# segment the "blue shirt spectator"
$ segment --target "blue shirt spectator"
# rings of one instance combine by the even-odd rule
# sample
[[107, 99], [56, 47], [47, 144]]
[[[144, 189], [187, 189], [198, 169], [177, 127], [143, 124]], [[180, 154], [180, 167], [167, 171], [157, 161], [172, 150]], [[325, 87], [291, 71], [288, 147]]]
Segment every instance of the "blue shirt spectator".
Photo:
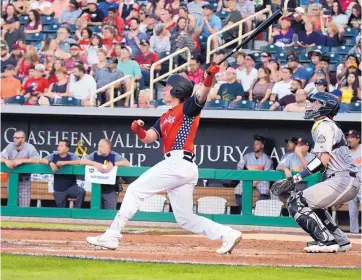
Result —
[[132, 18], [130, 22], [130, 31], [125, 35], [126, 45], [130, 47], [132, 51], [132, 57], [136, 57], [135, 56], [140, 54], [141, 52], [137, 44], [136, 40], [138, 41], [147, 40], [148, 38], [147, 34], [139, 31], [139, 20], [135, 18]]
[[[203, 9], [204, 17], [199, 17], [197, 21], [196, 28], [196, 34], [201, 35], [205, 37], [209, 37], [212, 33], [210, 32], [210, 28], [215, 31], [218, 31], [222, 29], [222, 22], [220, 18], [213, 14], [213, 9], [212, 5], [208, 4], [203, 6]], [[206, 24], [206, 20], [207, 18], [207, 22]]]
[[79, 7], [78, 3], [75, 1], [70, 1], [67, 9], [62, 12], [58, 20], [58, 23], [61, 24], [74, 25], [79, 17], [81, 15], [82, 11]]
[[108, 10], [109, 8], [113, 8], [117, 10], [119, 9], [119, 4], [115, 3], [114, 4], [114, 0], [107, 0], [109, 1], [101, 2], [98, 4], [98, 8], [104, 15], [104, 17], [107, 17], [108, 15]]
[[291, 22], [292, 20], [288, 17], [283, 17], [281, 21], [281, 30], [274, 30], [272, 34], [272, 40], [269, 42], [274, 44], [279, 43], [283, 43], [284, 45], [288, 45], [292, 43], [293, 42], [293, 38], [294, 32], [293, 28], [291, 28]]

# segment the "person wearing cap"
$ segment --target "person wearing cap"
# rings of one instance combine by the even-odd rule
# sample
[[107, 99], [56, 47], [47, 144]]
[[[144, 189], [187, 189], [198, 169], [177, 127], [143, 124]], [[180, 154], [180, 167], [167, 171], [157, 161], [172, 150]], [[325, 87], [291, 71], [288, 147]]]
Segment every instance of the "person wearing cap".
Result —
[[241, 70], [237, 72], [237, 79], [242, 85], [245, 92], [249, 92], [249, 90], [254, 81], [257, 80], [258, 76], [258, 71], [255, 67], [256, 60], [254, 55], [248, 53], [245, 57], [244, 63], [245, 67]]
[[[142, 78], [144, 81], [145, 86], [148, 87], [150, 82], [150, 69], [153, 63], [157, 62], [159, 59], [156, 53], [150, 51], [150, 42], [146, 39], [144, 39], [140, 41], [140, 46], [141, 54], [135, 56], [134, 61], [136, 61], [139, 65], [141, 69]], [[155, 70], [161, 70], [161, 64], [159, 64], [155, 66]]]
[[26, 40], [25, 39], [25, 35], [24, 31], [20, 28], [16, 28], [16, 25], [17, 21], [13, 18], [9, 18], [11, 19], [6, 20], [5, 24], [3, 27], [1, 36], [7, 43], [9, 47], [9, 50], [12, 51], [13, 45], [14, 44], [20, 39]]
[[[359, 168], [359, 174], [361, 174], [362, 164], [362, 158], [361, 139], [360, 132], [356, 130], [351, 130], [346, 134], [347, 138], [348, 146], [351, 152], [354, 165]], [[352, 200], [348, 202], [349, 215], [350, 223], [350, 233], [360, 233], [359, 220], [359, 216], [361, 200], [361, 192], [359, 192], [357, 196]]]
[[[308, 79], [310, 79], [310, 78], [314, 72], [317, 64], [321, 61], [322, 56], [322, 52], [321, 51], [317, 49], [318, 50], [309, 51], [308, 54], [308, 58], [312, 61], [306, 67], [306, 71], [307, 71], [309, 75]], [[328, 55], [327, 57], [329, 58]]]
[[268, 43], [275, 44], [279, 44], [283, 46], [284, 47], [292, 46], [293, 44], [293, 39], [294, 31], [291, 27], [291, 19], [288, 17], [282, 17], [281, 20], [281, 28], [280, 30], [276, 30], [271, 34], [271, 38]]
[[[310, 161], [316, 157], [313, 154], [309, 152], [311, 148], [311, 143], [308, 139], [304, 138], [297, 138], [297, 144], [295, 147], [294, 151], [289, 154], [281, 160], [276, 169], [284, 172], [286, 177], [287, 178], [292, 177], [292, 172], [296, 172], [295, 173], [303, 171], [307, 166]], [[296, 185], [296, 191], [301, 191], [307, 188], [307, 184], [302, 182], [297, 184]], [[290, 138], [294, 140], [296, 139]]]
[[103, 13], [104, 17], [107, 17], [108, 15], [109, 9], [111, 9], [116, 12], [117, 12], [119, 8], [119, 4], [115, 3], [115, 1], [113, 0], [106, 0], [108, 1], [103, 1], [98, 4], [98, 9]]
[[357, 56], [348, 54], [347, 57], [346, 61], [343, 63], [343, 62], [337, 66], [337, 79], [340, 81], [344, 78], [349, 68], [353, 68], [357, 69], [360, 62], [359, 58]]
[[141, 53], [140, 48], [140, 41], [143, 40], [148, 39], [148, 35], [144, 33], [139, 31], [139, 26], [140, 22], [139, 19], [135, 18], [131, 18], [130, 21], [129, 31], [124, 37], [126, 41], [126, 45], [130, 47], [131, 49], [131, 55], [134, 57], [139, 54]]
[[[214, 14], [213, 9], [214, 8], [210, 3], [203, 5], [203, 17], [199, 17], [197, 21], [196, 26], [195, 34], [198, 36], [202, 36], [206, 38], [222, 29], [222, 22], [220, 18]], [[218, 47], [222, 39], [218, 36], [212, 38], [212, 45], [214, 49]]]
[[21, 81], [15, 77], [15, 69], [14, 65], [10, 64], [6, 65], [5, 64], [4, 74], [3, 72], [1, 76], [1, 80], [0, 95], [1, 103], [4, 103], [5, 99], [13, 97], [20, 94], [22, 88]]
[[[95, 80], [97, 85], [97, 89], [101, 88], [119, 79], [124, 77], [124, 73], [121, 71], [117, 69], [118, 62], [118, 58], [108, 58], [107, 61], [108, 62], [107, 67], [102, 68], [97, 71], [95, 76]], [[105, 91], [105, 98], [102, 97], [104, 97], [101, 92], [97, 95], [102, 95], [100, 100], [105, 100], [106, 102], [110, 101], [111, 97], [111, 93], [109, 89]], [[114, 88], [118, 90], [121, 86], [121, 83], [117, 83]], [[102, 104], [104, 103], [103, 101]]]
[[34, 89], [34, 93], [43, 93], [49, 88], [49, 84], [48, 79], [44, 78], [45, 71], [45, 67], [41, 64], [37, 64], [34, 68], [34, 75], [32, 78], [28, 78], [24, 84], [21, 92], [23, 95], [30, 86]]
[[74, 66], [76, 62], [82, 62], [86, 69], [87, 68], [88, 68], [87, 62], [88, 64], [87, 58], [83, 55], [81, 53], [81, 48], [79, 44], [77, 43], [73, 43], [71, 44], [70, 45], [70, 51], [71, 57], [68, 58], [64, 60], [64, 66], [66, 67], [67, 71], [71, 71]]
[[[269, 156], [264, 153], [264, 147], [266, 143], [266, 138], [255, 134], [254, 139], [253, 152], [245, 154], [243, 156], [237, 165], [237, 170], [251, 170], [264, 171], [273, 170], [273, 163]], [[259, 196], [258, 200], [265, 200], [269, 198], [269, 191], [270, 183], [267, 181], [253, 181], [253, 186], [259, 190]], [[235, 200], [237, 205], [241, 208], [242, 204], [243, 181], [240, 182], [235, 189]]]
[[[290, 92], [291, 93], [286, 95], [274, 102], [270, 108], [270, 111], [274, 111], [276, 109], [280, 106], [284, 107], [292, 103], [295, 103], [296, 101], [296, 95], [300, 90], [305, 91], [303, 90], [302, 89], [302, 82], [299, 80], [295, 79], [291, 81], [291, 84], [289, 90]], [[271, 100], [275, 100], [275, 98], [271, 96]], [[275, 87], [274, 85], [273, 89], [274, 91], [274, 87]]]
[[247, 99], [247, 95], [245, 93], [242, 85], [236, 81], [236, 71], [234, 68], [230, 67], [226, 69], [226, 83], [221, 84], [218, 90], [217, 94], [216, 99], [222, 100], [228, 102], [234, 102], [239, 101], [243, 99]]
[[76, 64], [73, 68], [69, 80], [69, 85], [68, 87], [70, 95], [75, 98], [81, 100], [81, 105], [85, 107], [90, 106], [91, 97], [93, 98], [92, 94], [96, 92], [97, 88], [97, 85], [94, 79], [91, 75], [87, 74], [85, 69], [82, 64]]
[[14, 65], [12, 66], [16, 67], [18, 63], [15, 59], [14, 60], [11, 56], [9, 52], [8, 46], [5, 42], [1, 41], [0, 45], [1, 49], [1, 72], [2, 74], [5, 70], [5, 66], [10, 65]]
[[84, 26], [85, 24], [90, 25], [98, 26], [102, 25], [105, 17], [103, 12], [102, 11], [98, 9], [98, 5], [97, 0], [87, 0], [87, 8], [83, 10], [83, 11], [78, 21], [78, 25]]
[[272, 90], [272, 94], [270, 98], [273, 101], [278, 99], [279, 100], [288, 95], [292, 93], [291, 91], [292, 77], [292, 69], [291, 69], [287, 67], [283, 67], [280, 72], [281, 80], [275, 83]]
[[304, 67], [302, 67], [299, 63], [299, 59], [298, 55], [288, 55], [287, 58], [287, 65], [292, 71], [292, 78], [300, 80], [302, 83], [302, 88], [304, 87], [308, 78], [308, 74]]
[[292, 136], [292, 137], [285, 139], [286, 149], [286, 153], [281, 157], [280, 162], [284, 160], [286, 157], [292, 153], [294, 153], [296, 145], [298, 144], [298, 138]]
[[79, 7], [79, 5], [77, 1], [73, 0], [71, 0], [68, 5], [66, 9], [62, 10], [59, 18], [58, 19], [58, 23], [62, 25], [75, 25], [77, 20], [81, 14], [83, 12], [82, 11]]
[[329, 78], [330, 82], [330, 84], [335, 85], [337, 84], [337, 75], [335, 71], [330, 71], [330, 57], [326, 55], [322, 55], [318, 64], [318, 68], [320, 68], [324, 73], [328, 73]]

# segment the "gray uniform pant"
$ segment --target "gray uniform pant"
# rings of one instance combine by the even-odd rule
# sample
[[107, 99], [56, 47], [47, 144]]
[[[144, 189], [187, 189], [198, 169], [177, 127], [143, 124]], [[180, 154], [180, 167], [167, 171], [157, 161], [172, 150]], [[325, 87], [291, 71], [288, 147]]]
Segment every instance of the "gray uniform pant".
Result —
[[54, 196], [56, 203], [57, 207], [62, 208], [66, 208], [67, 198], [74, 198], [76, 199], [75, 203], [74, 208], [81, 208], [84, 201], [85, 195], [86, 194], [85, 190], [77, 185], [72, 185], [66, 190], [61, 192], [57, 191], [54, 191]]
[[361, 201], [361, 193], [359, 193], [354, 199], [348, 202], [349, 215], [350, 223], [350, 232], [353, 233], [359, 233], [359, 212]]
[[[351, 200], [359, 193], [360, 183], [359, 179], [349, 176], [348, 172], [341, 172], [336, 175], [303, 191], [303, 196], [306, 200], [309, 207], [313, 210], [327, 208], [333, 206], [339, 205]], [[347, 235], [342, 231], [338, 227], [335, 232], [332, 232], [338, 244], [344, 244], [349, 242]], [[332, 224], [336, 224], [335, 223], [331, 216], [327, 212], [327, 218]]]
[[18, 206], [21, 207], [28, 207], [30, 206], [31, 196], [31, 181], [29, 180], [24, 180], [26, 181], [19, 180], [18, 189]]

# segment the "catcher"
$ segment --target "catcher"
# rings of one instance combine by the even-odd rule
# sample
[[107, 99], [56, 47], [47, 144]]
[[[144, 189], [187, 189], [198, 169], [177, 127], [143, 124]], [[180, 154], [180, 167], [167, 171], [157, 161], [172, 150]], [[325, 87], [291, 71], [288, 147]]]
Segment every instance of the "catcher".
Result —
[[305, 119], [314, 119], [315, 122], [312, 128], [312, 136], [315, 143], [313, 153], [317, 156], [307, 164], [307, 168], [292, 177], [275, 182], [271, 189], [272, 193], [278, 196], [294, 190], [295, 185], [310, 175], [319, 171], [325, 172], [326, 180], [313, 186], [290, 197], [287, 202], [289, 214], [298, 224], [303, 230], [310, 234], [314, 241], [308, 242], [307, 247], [303, 249], [308, 253], [346, 252], [350, 250], [352, 246], [346, 235], [336, 224], [326, 209], [327, 208], [335, 205], [339, 205], [351, 200], [357, 195], [360, 187], [361, 179], [356, 167], [353, 163], [350, 150], [348, 149], [347, 142], [343, 133], [332, 118], [338, 113], [340, 106], [338, 99], [332, 94], [322, 92], [318, 92], [309, 96], [310, 104], [306, 107]]

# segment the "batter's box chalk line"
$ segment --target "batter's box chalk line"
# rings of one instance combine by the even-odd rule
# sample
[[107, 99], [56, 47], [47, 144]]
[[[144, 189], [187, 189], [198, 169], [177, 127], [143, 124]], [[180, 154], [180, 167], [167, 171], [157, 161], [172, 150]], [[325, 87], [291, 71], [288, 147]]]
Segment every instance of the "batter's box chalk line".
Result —
[[149, 260], [126, 258], [102, 257], [96, 257], [80, 255], [55, 254], [26, 253], [6, 253], [9, 255], [29, 256], [50, 257], [58, 257], [74, 259], [94, 260], [111, 261], [125, 262], [140, 263], [145, 263], [168, 264], [178, 264], [199, 265], [222, 266], [229, 266], [252, 267], [272, 267], [295, 268], [315, 268], [338, 269], [361, 269], [360, 267], [346, 266], [333, 266], [311, 265], [280, 265], [258, 264], [237, 263], [219, 262], [221, 263], [212, 262], [207, 262], [185, 261], [169, 261]]

